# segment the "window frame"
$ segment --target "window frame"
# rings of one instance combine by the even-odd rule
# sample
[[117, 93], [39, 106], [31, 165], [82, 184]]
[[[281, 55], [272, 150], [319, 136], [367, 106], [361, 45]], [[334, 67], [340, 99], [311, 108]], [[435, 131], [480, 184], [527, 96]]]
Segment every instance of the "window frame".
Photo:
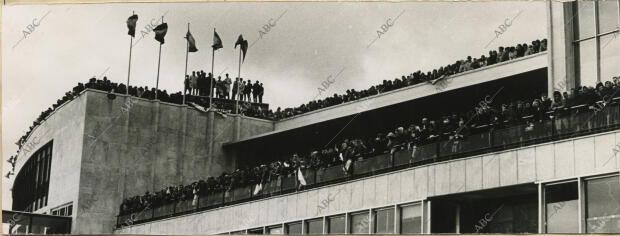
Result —
[[420, 202], [412, 202], [414, 203], [401, 204], [397, 206], [397, 212], [395, 212], [396, 217], [397, 215], [397, 219], [395, 222], [395, 226], [397, 223], [397, 230], [394, 232], [397, 234], [403, 234], [402, 231], [402, 225], [403, 227], [402, 220], [402, 215], [403, 208], [408, 207], [414, 207], [416, 206], [420, 208], [420, 230], [419, 234], [423, 234], [424, 230], [424, 213], [423, 204]]
[[[397, 206], [393, 205], [388, 207], [375, 208], [371, 210], [371, 234], [397, 234], [396, 231], [396, 211], [395, 207]], [[377, 213], [381, 211], [388, 211], [391, 210], [392, 212], [392, 225], [393, 223], [392, 232], [390, 233], [378, 233], [377, 230], [377, 223], [376, 216], [377, 218]]]
[[371, 226], [371, 212], [368, 210], [364, 210], [362, 211], [358, 211], [352, 212], [347, 214], [347, 221], [348, 221], [346, 229], [347, 234], [353, 234], [353, 226], [354, 228], [353, 221], [353, 216], [364, 215], [366, 216], [367, 225], [367, 229], [368, 229], [366, 233], [361, 233], [364, 234], [371, 234], [372, 227]]
[[[540, 211], [542, 212], [541, 217], [541, 223], [540, 227], [543, 233], [548, 234], [547, 223], [547, 203], [546, 188], [549, 186], [559, 185], [564, 184], [577, 182], [577, 195], [578, 199], [577, 200], [578, 204], [577, 215], [574, 217], [578, 217], [578, 233], [582, 233], [582, 218], [583, 212], [582, 208], [583, 200], [581, 178], [572, 178], [568, 179], [551, 182], [542, 183], [540, 191], [541, 199], [541, 204], [538, 206]], [[563, 234], [561, 233], [554, 233], [557, 234]]]
[[580, 217], [580, 233], [587, 234], [606, 234], [604, 233], [588, 233], [587, 230], [588, 207], [587, 196], [588, 191], [587, 186], [587, 182], [593, 180], [609, 178], [620, 178], [620, 171], [615, 173], [610, 173], [592, 176], [584, 177], [579, 178], [580, 188], [580, 193], [581, 191], [580, 198], [581, 198], [580, 205], [581, 212]]
[[302, 229], [302, 234], [310, 234], [309, 232], [309, 228], [310, 224], [307, 222], [314, 222], [316, 221], [321, 222], [322, 226], [322, 233], [320, 234], [325, 234], [325, 218], [323, 217], [318, 217], [320, 218], [315, 218], [307, 219], [303, 220]]
[[282, 224], [284, 225], [283, 229], [284, 234], [290, 234], [289, 227], [290, 225], [295, 224], [299, 224], [300, 226], [301, 232], [298, 234], [304, 234], [304, 225], [303, 221], [292, 221], [294, 222], [289, 222]]
[[[580, 85], [582, 85], [581, 81], [583, 81], [580, 75], [580, 68], [581, 54], [578, 48], [580, 45], [580, 43], [590, 40], [594, 40], [594, 45], [595, 49], [594, 53], [596, 62], [596, 69], [595, 71], [596, 83], [601, 83], [601, 53], [600, 49], [601, 45], [601, 38], [607, 35], [619, 33], [620, 35], [620, 29], [616, 29], [606, 32], [599, 32], [600, 25], [599, 16], [599, 1], [594, 1], [593, 13], [594, 23], [594, 35], [588, 36], [583, 38], [579, 38], [579, 35], [575, 35], [575, 32], [578, 32], [579, 28], [579, 23], [573, 24], [572, 30], [574, 38], [572, 42], [572, 46], [575, 52], [575, 55], [573, 64], [577, 70], [575, 73], [577, 78], [579, 78]], [[579, 18], [578, 14], [581, 14], [578, 10], [578, 5], [581, 1], [577, 1], [572, 3], [572, 11], [575, 15], [578, 23]], [[616, 1], [618, 4], [618, 17], [618, 21], [617, 23], [620, 27], [620, 1]]]

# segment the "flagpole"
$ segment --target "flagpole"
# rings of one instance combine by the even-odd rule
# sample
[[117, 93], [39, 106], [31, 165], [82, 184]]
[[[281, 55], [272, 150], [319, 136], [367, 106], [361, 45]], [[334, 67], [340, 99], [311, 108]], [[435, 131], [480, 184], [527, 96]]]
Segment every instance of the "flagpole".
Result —
[[[242, 51], [240, 46], [239, 57], [239, 65], [237, 81], [237, 89], [236, 93], [238, 97], [240, 78], [241, 78], [240, 75], [241, 59], [241, 55]], [[239, 114], [238, 101], [238, 99], [234, 97], [235, 101], [236, 114]]]
[[[183, 77], [183, 103], [181, 104], [185, 105], [186, 95], [185, 80], [186, 75], [187, 77], [188, 58], [189, 48], [189, 38], [187, 38], [188, 36], [186, 35], [186, 55], [185, 73]], [[188, 33], [190, 28], [190, 23], [188, 21]]]
[[[210, 110], [212, 106], [213, 89], [214, 77], [214, 53], [215, 49], [212, 45], [212, 71], [210, 80], [211, 80], [209, 84], [210, 84], [209, 99], [209, 105], [208, 110]], [[215, 27], [214, 29], [214, 36], [215, 34]]]
[[[159, 78], [160, 68], [161, 54], [161, 50], [162, 44], [160, 41], [159, 52], [158, 63], [157, 76], [156, 85], [155, 96], [155, 100], [157, 100], [158, 96], [158, 86]], [[162, 25], [164, 22], [164, 16], [162, 16]]]
[[[131, 63], [131, 59], [133, 42], [133, 36], [131, 36], [130, 39], [130, 44], [129, 59], [128, 72], [128, 76], [126, 90], [126, 95], [128, 95], [129, 89], [130, 75]], [[135, 11], [132, 11], [132, 16], [135, 15]], [[134, 30], [134, 36], [135, 34], [135, 28]]]

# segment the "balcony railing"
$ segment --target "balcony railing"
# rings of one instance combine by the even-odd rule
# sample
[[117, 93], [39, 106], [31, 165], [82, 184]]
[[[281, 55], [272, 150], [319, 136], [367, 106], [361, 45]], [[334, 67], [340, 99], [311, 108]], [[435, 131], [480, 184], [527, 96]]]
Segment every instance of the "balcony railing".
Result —
[[[238, 106], [240, 110], [247, 110], [248, 108], [259, 109], [265, 111], [269, 110], [269, 105], [265, 103], [260, 103], [241, 101], [237, 101], [229, 99], [213, 98], [212, 99], [214, 106], [214, 108], [224, 110], [230, 112], [234, 112]], [[204, 107], [205, 108], [209, 107], [209, 98], [205, 96], [201, 96], [187, 95], [186, 100], [187, 103], [192, 102]]]
[[[302, 171], [307, 184], [304, 189], [313, 188], [329, 184], [416, 166], [468, 156], [492, 152], [529, 145], [614, 130], [620, 128], [620, 104], [610, 104], [596, 112], [589, 110], [583, 105], [574, 107], [560, 116], [554, 116], [541, 122], [534, 122], [532, 127], [525, 124], [506, 125], [502, 128], [487, 127], [484, 131], [468, 135], [461, 140], [456, 141], [448, 140], [442, 140], [395, 152], [392, 157], [388, 152], [371, 157], [361, 157], [352, 164], [352, 170], [349, 174], [345, 173], [342, 165], [333, 166], [319, 169], [306, 169]], [[191, 200], [148, 208], [138, 213], [117, 216], [117, 227], [150, 221], [239, 203], [297, 191], [299, 185], [297, 176], [293, 173], [265, 183], [261, 192], [254, 193], [254, 186], [242, 186], [226, 191], [215, 192], [205, 195], [198, 196], [196, 201]], [[547, 115], [554, 115], [550, 111]]]

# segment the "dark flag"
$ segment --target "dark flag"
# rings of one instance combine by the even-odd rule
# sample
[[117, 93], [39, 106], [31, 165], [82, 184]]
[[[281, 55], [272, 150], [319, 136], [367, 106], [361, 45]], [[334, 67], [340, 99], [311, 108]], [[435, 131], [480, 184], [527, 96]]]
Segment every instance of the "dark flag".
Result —
[[188, 31], [185, 38], [187, 39], [189, 45], [188, 50], [190, 52], [197, 52], [198, 50], [195, 44], [195, 40], [189, 30]]
[[162, 23], [152, 30], [155, 32], [155, 40], [156, 40], [160, 42], [160, 44], [164, 44], [164, 38], [167, 32], [168, 28], [167, 23]]
[[235, 44], [235, 48], [238, 46], [236, 45], [240, 45], [240, 47], [242, 51], [243, 57], [243, 61], [244, 61], [248, 47], [248, 41], [244, 39], [243, 39], [242, 35], [239, 35], [238, 39]]
[[220, 48], [223, 48], [223, 45], [221, 40], [218, 34], [214, 30], [213, 46], [212, 44], [213, 50], [216, 50]]
[[131, 35], [133, 37], [135, 37], [135, 32], [136, 24], [138, 19], [138, 15], [134, 14], [128, 18], [126, 24], [127, 22], [128, 31], [129, 29], [128, 34]]

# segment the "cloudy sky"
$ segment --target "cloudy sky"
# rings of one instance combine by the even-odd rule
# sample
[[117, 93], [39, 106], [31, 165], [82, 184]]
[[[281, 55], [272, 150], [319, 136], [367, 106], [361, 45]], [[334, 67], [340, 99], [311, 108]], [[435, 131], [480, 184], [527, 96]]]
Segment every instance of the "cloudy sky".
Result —
[[[236, 76], [238, 68], [238, 52], [233, 47], [238, 35], [242, 33], [251, 45], [241, 71], [242, 78], [263, 81], [265, 88], [264, 100], [272, 108], [297, 106], [316, 97], [321, 83], [329, 76], [341, 73], [320, 98], [335, 93], [341, 93], [347, 89], [365, 89], [386, 79], [392, 79], [420, 70], [430, 70], [469, 56], [479, 56], [499, 46], [530, 42], [547, 36], [545, 2], [367, 3], [289, 3], [279, 2], [257, 3], [246, 2], [221, 3], [100, 4], [3, 6], [2, 23], [2, 129], [3, 161], [16, 152], [16, 142], [42, 111], [48, 108], [79, 82], [86, 82], [90, 77], [106, 75], [111, 81], [125, 83], [127, 79], [129, 43], [125, 21], [134, 10], [139, 16], [132, 61], [131, 85], [155, 87], [158, 45], [148, 27], [152, 24], [158, 24], [162, 15], [169, 28], [162, 50], [160, 88], [172, 92], [181, 91], [185, 63], [185, 43], [184, 38], [188, 23], [197, 42], [198, 52], [189, 55], [189, 70], [211, 71], [211, 44], [214, 27], [222, 39], [225, 47], [215, 52], [215, 74]], [[3, 209], [10, 209], [10, 182], [3, 178]], [[517, 16], [511, 25], [496, 38], [496, 31], [501, 24]], [[4, 174], [10, 169], [4, 164]], [[268, 31], [262, 27], [272, 24]], [[380, 28], [390, 22], [390, 27]]]

